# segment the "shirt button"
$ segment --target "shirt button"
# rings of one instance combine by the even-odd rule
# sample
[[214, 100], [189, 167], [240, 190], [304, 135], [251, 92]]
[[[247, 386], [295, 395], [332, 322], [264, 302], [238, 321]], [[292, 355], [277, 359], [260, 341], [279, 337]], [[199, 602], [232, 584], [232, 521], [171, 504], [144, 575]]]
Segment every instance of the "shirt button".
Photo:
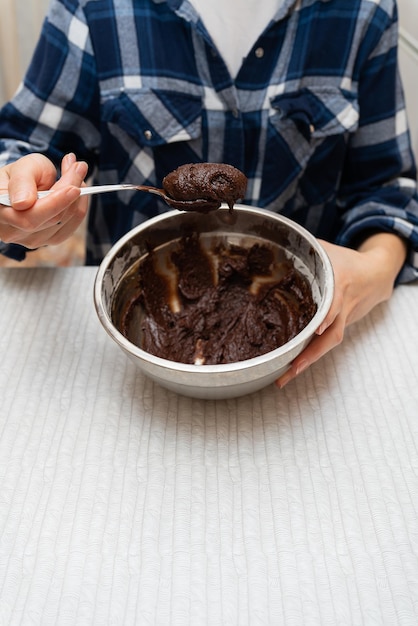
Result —
[[144, 135], [145, 137], [148, 141], [152, 139], [152, 131], [148, 129], [144, 131]]
[[261, 59], [264, 55], [264, 49], [262, 47], [258, 47], [255, 51], [255, 56], [259, 59]]

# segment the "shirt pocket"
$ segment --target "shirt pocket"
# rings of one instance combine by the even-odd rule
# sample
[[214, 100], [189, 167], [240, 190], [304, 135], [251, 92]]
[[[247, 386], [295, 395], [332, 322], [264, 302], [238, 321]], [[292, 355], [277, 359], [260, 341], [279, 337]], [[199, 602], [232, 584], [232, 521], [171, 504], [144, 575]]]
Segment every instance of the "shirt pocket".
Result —
[[321, 143], [328, 139], [333, 142], [345, 139], [358, 128], [359, 118], [359, 109], [356, 93], [332, 87], [316, 87], [311, 89], [304, 88], [296, 92], [281, 94], [271, 98], [270, 123], [275, 132], [279, 134], [286, 144], [301, 167], [304, 167], [311, 156]]
[[267, 137], [266, 156], [270, 170], [274, 167], [277, 173], [274, 181], [264, 192], [268, 198], [279, 198], [282, 206], [286, 203], [293, 210], [320, 204], [335, 197], [345, 162], [350, 135], [355, 132], [359, 124], [359, 107], [356, 93], [345, 91], [336, 87], [323, 87], [319, 86], [273, 96], [270, 101], [269, 122]]
[[141, 147], [156, 148], [173, 143], [193, 140], [199, 138], [201, 134], [202, 102], [201, 97], [168, 90], [159, 90], [141, 89], [139, 90], [125, 90], [104, 98], [102, 104], [103, 120], [108, 127], [112, 126], [122, 130], [128, 137]]

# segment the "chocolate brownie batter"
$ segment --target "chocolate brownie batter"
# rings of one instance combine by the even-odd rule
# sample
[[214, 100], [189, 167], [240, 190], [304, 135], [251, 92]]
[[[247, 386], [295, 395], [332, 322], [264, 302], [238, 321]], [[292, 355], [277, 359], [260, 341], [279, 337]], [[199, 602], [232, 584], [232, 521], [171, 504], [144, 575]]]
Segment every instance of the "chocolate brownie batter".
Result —
[[182, 239], [178, 248], [169, 255], [173, 270], [170, 277], [159, 266], [157, 254], [150, 252], [140, 266], [138, 291], [126, 308], [122, 318], [120, 331], [130, 340], [137, 335], [137, 307], [142, 307], [146, 314], [142, 317], [141, 347], [154, 355], [178, 362], [193, 364], [218, 364], [236, 362], [266, 353], [284, 344], [300, 332], [314, 316], [317, 309], [308, 280], [296, 269], [291, 261], [285, 258], [278, 260], [268, 245], [254, 244], [250, 249], [218, 243], [212, 250], [205, 249], [197, 234]]
[[[247, 178], [240, 170], [228, 164], [206, 163], [185, 164], [168, 174], [163, 180], [163, 188], [167, 195], [177, 201], [187, 201], [204, 200], [210, 202], [212, 207], [218, 203], [217, 209], [223, 201], [228, 204], [231, 211], [237, 201], [244, 198], [247, 185]], [[200, 210], [205, 209], [203, 204]]]

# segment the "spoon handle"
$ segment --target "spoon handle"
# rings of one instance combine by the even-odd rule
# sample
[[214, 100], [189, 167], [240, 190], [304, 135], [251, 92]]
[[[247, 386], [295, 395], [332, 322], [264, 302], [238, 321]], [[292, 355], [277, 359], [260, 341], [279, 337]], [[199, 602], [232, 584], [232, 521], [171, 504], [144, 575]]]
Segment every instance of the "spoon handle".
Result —
[[[80, 196], [97, 194], [131, 189], [132, 190], [137, 190], [141, 188], [131, 184], [111, 184], [109, 185], [98, 185], [87, 187], [82, 187], [80, 190]], [[7, 193], [3, 194], [0, 194], [0, 204], [8, 206], [12, 206], [9, 195]], [[44, 198], [55, 191], [53, 190], [46, 190], [44, 191], [39, 191], [37, 194], [38, 199]]]

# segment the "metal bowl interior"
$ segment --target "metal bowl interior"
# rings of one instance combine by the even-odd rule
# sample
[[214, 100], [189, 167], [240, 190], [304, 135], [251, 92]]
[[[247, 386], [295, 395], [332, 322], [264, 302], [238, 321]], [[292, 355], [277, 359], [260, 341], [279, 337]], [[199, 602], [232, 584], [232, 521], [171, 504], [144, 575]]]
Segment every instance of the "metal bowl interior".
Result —
[[[94, 291], [94, 301], [99, 320], [109, 335], [148, 377], [165, 387], [178, 393], [197, 398], [220, 399], [235, 397], [254, 392], [270, 384], [287, 369], [292, 361], [308, 343], [328, 312], [332, 300], [334, 287], [332, 267], [327, 255], [315, 237], [298, 225], [285, 217], [258, 208], [236, 205], [232, 214], [225, 205], [217, 211], [206, 215], [189, 212], [172, 211], [152, 219], [133, 229], [117, 242], [102, 261], [96, 276]], [[252, 359], [223, 365], [188, 365], [153, 356], [140, 348], [140, 335], [134, 342], [127, 339], [118, 328], [118, 320], [125, 303], [131, 298], [135, 283], [133, 278], [140, 263], [150, 249], [164, 251], [182, 237], [196, 231], [203, 239], [216, 237], [230, 244], [249, 246], [257, 242], [267, 243], [292, 260], [296, 268], [304, 274], [310, 283], [317, 308], [316, 314], [306, 327], [293, 339], [277, 349]], [[141, 313], [138, 309], [137, 325], [140, 329]]]

